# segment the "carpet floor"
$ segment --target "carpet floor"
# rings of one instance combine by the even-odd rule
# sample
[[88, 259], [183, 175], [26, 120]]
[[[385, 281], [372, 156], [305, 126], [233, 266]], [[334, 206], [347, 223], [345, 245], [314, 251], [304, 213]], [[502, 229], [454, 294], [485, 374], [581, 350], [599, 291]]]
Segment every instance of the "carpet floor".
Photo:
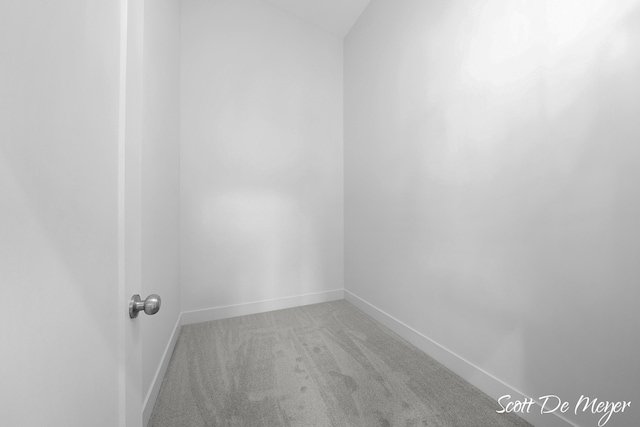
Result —
[[495, 401], [431, 358], [344, 300], [184, 326], [181, 331], [149, 422], [148, 427], [273, 426], [312, 426], [493, 427], [532, 427], [527, 422], [512, 414], [496, 414], [499, 407]]

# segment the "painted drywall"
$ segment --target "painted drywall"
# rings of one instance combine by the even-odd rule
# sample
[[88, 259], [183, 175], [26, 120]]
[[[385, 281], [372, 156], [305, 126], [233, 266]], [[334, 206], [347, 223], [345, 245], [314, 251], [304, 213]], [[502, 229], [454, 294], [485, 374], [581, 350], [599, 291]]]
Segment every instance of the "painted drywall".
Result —
[[180, 0], [157, 0], [144, 2], [144, 14], [142, 95], [141, 194], [142, 299], [151, 294], [159, 294], [162, 299], [161, 310], [152, 317], [140, 315], [142, 347], [142, 392], [147, 396], [154, 381], [162, 382], [162, 376], [155, 378], [171, 336], [181, 311], [179, 273], [179, 188], [180, 86]]
[[262, 1], [256, 0], [184, 0], [181, 14], [181, 264], [182, 308], [187, 311], [300, 295], [343, 288], [342, 62], [342, 41]]
[[[637, 302], [640, 298], [640, 228], [636, 219], [640, 217], [640, 84], [640, 9], [637, 1], [480, 1], [476, 2], [407, 0], [400, 2], [373, 0], [344, 41], [345, 128], [345, 288], [501, 380], [534, 398], [553, 393], [570, 402], [572, 410], [564, 415], [580, 426], [596, 426], [600, 416], [572, 412], [581, 394], [609, 401], [640, 401], [640, 340]], [[638, 408], [612, 416], [608, 426], [628, 426], [640, 418]]]
[[36, 1], [4, 1], [0, 3], [0, 185], [0, 395], [0, 424], [8, 426], [118, 426], [118, 329], [115, 310], [124, 315], [125, 307], [117, 304], [118, 284], [118, 144], [119, 2], [70, 0], [62, 2]]

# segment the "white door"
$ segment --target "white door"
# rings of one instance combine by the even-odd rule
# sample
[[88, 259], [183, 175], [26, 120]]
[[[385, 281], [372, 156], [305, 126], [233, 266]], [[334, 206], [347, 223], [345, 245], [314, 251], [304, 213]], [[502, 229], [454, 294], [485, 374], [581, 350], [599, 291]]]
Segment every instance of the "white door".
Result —
[[139, 323], [127, 318], [127, 300], [140, 290], [139, 161], [140, 57], [141, 21], [139, 1], [68, 0], [53, 2], [46, 0], [11, 0], [0, 2], [0, 426], [142, 426]]

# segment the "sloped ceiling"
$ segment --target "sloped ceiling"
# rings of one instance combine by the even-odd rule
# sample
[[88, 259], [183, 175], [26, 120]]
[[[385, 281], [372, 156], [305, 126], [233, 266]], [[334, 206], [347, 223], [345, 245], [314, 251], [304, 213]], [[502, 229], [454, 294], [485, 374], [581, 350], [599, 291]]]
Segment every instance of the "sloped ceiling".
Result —
[[370, 0], [263, 0], [303, 20], [315, 25], [340, 38], [344, 38], [365, 8], [369, 4]]

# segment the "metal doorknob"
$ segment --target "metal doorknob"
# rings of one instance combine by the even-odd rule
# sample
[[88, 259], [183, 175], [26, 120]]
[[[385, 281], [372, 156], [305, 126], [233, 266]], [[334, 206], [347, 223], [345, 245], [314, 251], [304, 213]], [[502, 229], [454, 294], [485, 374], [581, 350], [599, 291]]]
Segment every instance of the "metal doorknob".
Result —
[[142, 301], [139, 294], [134, 294], [131, 299], [129, 306], [129, 314], [132, 319], [137, 317], [140, 311], [144, 311], [148, 315], [153, 315], [157, 313], [160, 309], [161, 304], [161, 300], [160, 296], [156, 294], [152, 294], [147, 297], [144, 301]]

